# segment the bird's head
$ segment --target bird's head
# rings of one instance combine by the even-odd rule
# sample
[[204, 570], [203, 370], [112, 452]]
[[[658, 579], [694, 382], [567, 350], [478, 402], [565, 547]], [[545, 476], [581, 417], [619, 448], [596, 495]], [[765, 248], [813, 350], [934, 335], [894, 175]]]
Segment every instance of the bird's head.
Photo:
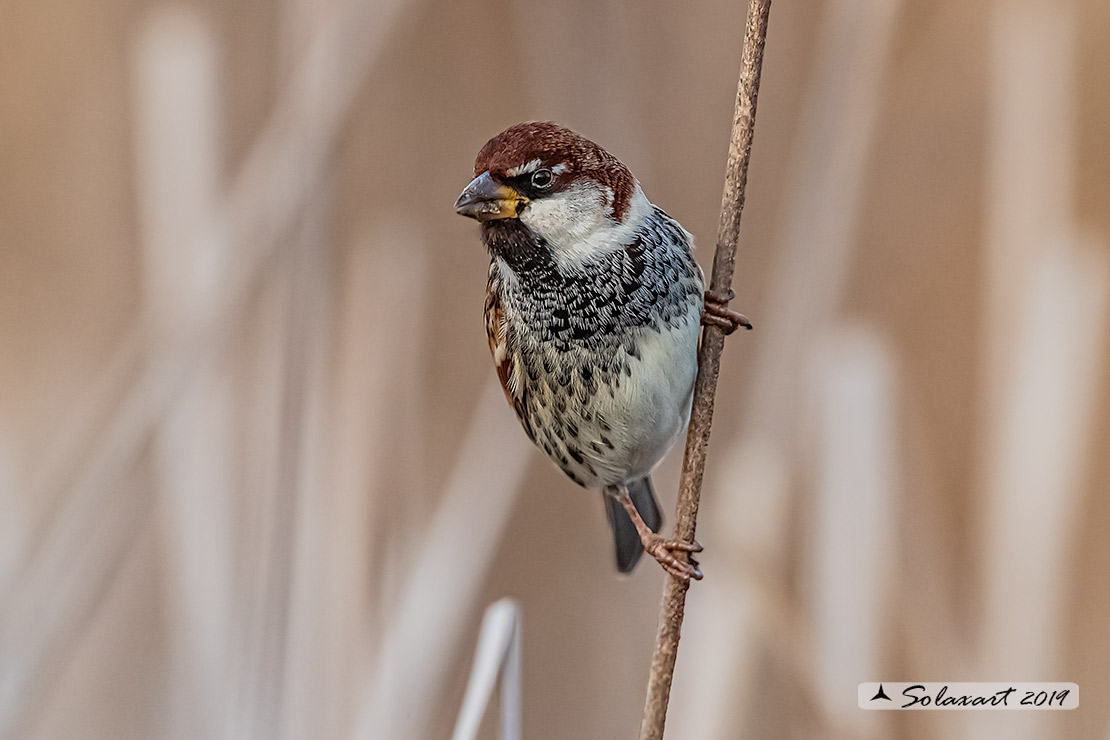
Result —
[[548, 122], [528, 122], [512, 126], [487, 142], [476, 157], [474, 178], [455, 203], [457, 213], [482, 221], [484, 229], [524, 225], [551, 246], [559, 262], [573, 261], [616, 243], [635, 227], [650, 206], [629, 169], [601, 147], [567, 128]]

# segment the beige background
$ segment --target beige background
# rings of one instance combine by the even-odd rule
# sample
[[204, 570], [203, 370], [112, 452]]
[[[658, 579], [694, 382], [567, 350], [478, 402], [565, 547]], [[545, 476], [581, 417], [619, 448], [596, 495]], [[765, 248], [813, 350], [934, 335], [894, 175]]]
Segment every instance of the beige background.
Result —
[[[44, 0], [0, 5], [0, 738], [443, 738], [451, 733], [484, 605], [509, 594], [523, 605], [525, 738], [635, 738], [664, 575], [651, 562], [618, 579], [598, 495], [577, 490], [528, 446], [496, 388], [481, 330], [486, 261], [474, 227], [450, 209], [484, 140], [520, 119], [557, 119], [601, 143], [634, 169], [646, 192], [697, 236], [704, 265], [711, 258], [742, 33], [744, 3], [349, 0], [241, 0], [237, 3]], [[1110, 309], [1110, 6], [1102, 2], [777, 1], [772, 10], [736, 289], [757, 331], [731, 337], [726, 348], [700, 526], [706, 580], [692, 588], [668, 728], [671, 738], [1106, 738], [1110, 732], [1110, 641], [1108, 351]], [[1077, 681], [1081, 708], [1069, 713], [864, 713], [854, 707], [857, 682], [881, 680]], [[672, 452], [655, 479], [670, 512], [679, 460]]]

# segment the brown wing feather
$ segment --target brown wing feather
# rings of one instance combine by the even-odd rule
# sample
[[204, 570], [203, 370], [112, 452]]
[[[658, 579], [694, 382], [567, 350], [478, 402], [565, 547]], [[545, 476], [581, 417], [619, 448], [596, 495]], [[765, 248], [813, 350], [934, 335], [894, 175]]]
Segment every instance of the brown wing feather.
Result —
[[529, 437], [534, 437], [525, 412], [524, 390], [520, 382], [514, 382], [513, 356], [508, 347], [508, 320], [502, 306], [500, 276], [495, 263], [491, 263], [488, 281], [485, 308], [487, 339], [499, 380], [507, 400], [519, 419]]

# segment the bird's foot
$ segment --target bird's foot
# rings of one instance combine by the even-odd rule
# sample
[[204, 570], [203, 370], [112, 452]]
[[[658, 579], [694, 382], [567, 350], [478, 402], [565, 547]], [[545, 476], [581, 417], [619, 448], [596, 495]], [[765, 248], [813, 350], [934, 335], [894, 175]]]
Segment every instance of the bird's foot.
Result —
[[728, 303], [735, 297], [735, 293], [731, 289], [725, 292], [706, 291], [704, 297], [704, 307], [700, 322], [705, 325], [712, 325], [720, 327], [725, 335], [733, 333], [738, 327], [743, 326], [750, 331], [753, 327], [749, 319], [743, 315], [728, 308]]
[[[698, 542], [688, 543], [665, 539], [660, 535], [653, 533], [649, 533], [641, 537], [645, 552], [654, 557], [669, 574], [682, 581], [688, 582], [692, 579], [701, 580], [703, 576], [698, 563], [690, 554], [702, 551], [702, 546]], [[674, 553], [687, 553], [687, 560], [681, 560]]]

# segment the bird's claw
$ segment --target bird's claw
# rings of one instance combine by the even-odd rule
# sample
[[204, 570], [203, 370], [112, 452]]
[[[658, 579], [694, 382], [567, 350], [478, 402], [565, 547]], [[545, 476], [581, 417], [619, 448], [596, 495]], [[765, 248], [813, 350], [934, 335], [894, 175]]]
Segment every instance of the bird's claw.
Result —
[[[670, 540], [654, 534], [643, 542], [645, 551], [657, 560], [667, 573], [682, 581], [701, 580], [703, 575], [699, 568], [698, 563], [690, 554], [700, 552], [704, 549], [698, 542], [689, 543]], [[681, 560], [675, 556], [675, 552], [686, 553], [688, 562]]]
[[750, 331], [753, 327], [750, 320], [745, 316], [728, 308], [728, 304], [735, 296], [735, 292], [731, 289], [726, 292], [722, 292], [707, 290], [704, 295], [704, 303], [701, 323], [705, 325], [714, 325], [720, 327], [725, 335], [733, 333], [738, 327], [743, 326]]

